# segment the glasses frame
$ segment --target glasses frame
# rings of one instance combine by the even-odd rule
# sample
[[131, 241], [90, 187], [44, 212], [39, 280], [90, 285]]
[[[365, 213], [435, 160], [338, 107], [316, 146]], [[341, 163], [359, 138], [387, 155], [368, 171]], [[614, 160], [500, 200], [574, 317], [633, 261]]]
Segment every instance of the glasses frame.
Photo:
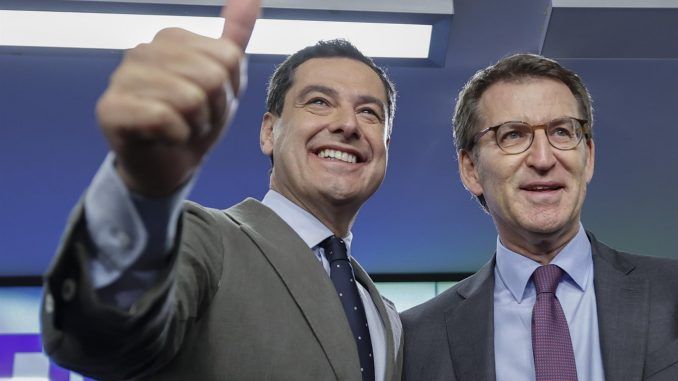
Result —
[[[590, 135], [586, 127], [589, 122], [588, 120], [571, 117], [561, 117], [550, 120], [546, 123], [534, 125], [521, 121], [510, 121], [504, 122], [498, 125], [486, 128], [480, 131], [474, 135], [472, 142], [468, 150], [472, 150], [473, 148], [484, 135], [491, 131], [494, 131], [494, 140], [498, 147], [504, 152], [511, 155], [524, 153], [530, 148], [533, 143], [536, 129], [544, 129], [548, 143], [554, 148], [563, 151], [574, 150], [585, 136], [589, 140]], [[521, 123], [530, 127], [532, 132], [529, 144], [522, 151], [516, 152], [508, 152], [503, 148], [501, 146], [497, 140], [498, 137], [496, 132], [499, 128], [508, 123]], [[574, 144], [572, 148], [563, 149], [555, 146], [548, 137], [546, 130], [549, 125], [556, 121], [562, 120], [564, 119], [569, 119], [574, 120], [580, 123], [582, 129], [582, 133], [576, 144]]]

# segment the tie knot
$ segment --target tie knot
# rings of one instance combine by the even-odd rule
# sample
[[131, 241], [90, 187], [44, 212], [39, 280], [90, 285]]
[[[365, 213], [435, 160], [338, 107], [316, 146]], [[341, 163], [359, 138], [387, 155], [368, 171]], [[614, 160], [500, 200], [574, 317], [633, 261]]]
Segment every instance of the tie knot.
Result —
[[537, 293], [537, 294], [546, 293], [555, 293], [559, 283], [564, 273], [562, 269], [556, 265], [550, 264], [548, 265], [540, 266], [533, 272], [533, 279]]
[[348, 260], [347, 252], [345, 244], [342, 239], [332, 235], [320, 243], [319, 246], [323, 248], [327, 259], [330, 263], [336, 260]]

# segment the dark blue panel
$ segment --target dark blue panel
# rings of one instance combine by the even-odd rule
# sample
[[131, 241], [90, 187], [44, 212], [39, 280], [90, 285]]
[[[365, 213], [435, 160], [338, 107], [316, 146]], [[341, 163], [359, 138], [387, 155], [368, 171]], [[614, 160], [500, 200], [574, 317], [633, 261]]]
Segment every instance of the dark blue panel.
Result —
[[551, 57], [570, 58], [669, 58], [674, 59], [678, 58], [678, 9], [610, 8], [562, 8], [554, 7], [551, 16], [543, 47], [542, 53]]
[[[370, 273], [474, 271], [492, 255], [496, 234], [490, 217], [479, 208], [458, 181], [456, 160], [451, 141], [450, 122], [455, 96], [468, 77], [497, 58], [518, 51], [537, 51], [541, 43], [547, 1], [517, 1], [512, 7], [487, 0], [456, 0], [445, 67], [388, 67], [399, 90], [399, 106], [392, 138], [388, 173], [382, 187], [361, 211], [354, 229], [354, 253]], [[41, 275], [53, 255], [69, 211], [87, 185], [106, 152], [106, 145], [97, 128], [93, 110], [95, 103], [120, 55], [114, 53], [28, 50], [21, 54], [0, 51], [0, 271], [0, 275]], [[678, 60], [627, 59], [565, 60], [565, 64], [579, 73], [589, 86], [595, 99], [597, 167], [583, 215], [584, 225], [612, 246], [653, 255], [677, 257], [678, 204], [673, 196], [678, 185], [678, 130], [675, 126], [678, 97]], [[191, 198], [213, 207], [226, 207], [248, 196], [261, 197], [267, 189], [269, 161], [259, 152], [258, 133], [264, 106], [265, 84], [277, 60], [271, 59], [251, 63], [250, 84], [229, 134], [211, 153]]]

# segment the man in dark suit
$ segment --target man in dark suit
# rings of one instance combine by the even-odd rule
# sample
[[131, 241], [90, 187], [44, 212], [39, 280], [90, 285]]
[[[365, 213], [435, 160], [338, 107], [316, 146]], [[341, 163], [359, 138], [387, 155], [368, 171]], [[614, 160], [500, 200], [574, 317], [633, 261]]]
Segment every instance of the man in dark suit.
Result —
[[454, 135], [462, 182], [491, 216], [498, 232], [496, 253], [489, 262], [476, 273], [435, 298], [401, 314], [405, 335], [404, 380], [550, 380], [678, 380], [678, 261], [632, 255], [609, 248], [583, 229], [580, 218], [587, 186], [593, 175], [595, 148], [592, 132], [592, 112], [590, 96], [579, 77], [552, 60], [528, 53], [506, 58], [474, 75], [459, 94], [454, 117]]
[[97, 117], [112, 150], [75, 211], [58, 254], [46, 277], [42, 325], [45, 350], [58, 364], [98, 379], [215, 380], [387, 380], [400, 379], [401, 327], [394, 305], [382, 299], [366, 273], [350, 255], [351, 226], [359, 209], [383, 181], [396, 92], [383, 71], [346, 41], [325, 41], [295, 53], [278, 67], [271, 80], [260, 135], [261, 152], [271, 157], [270, 190], [261, 202], [249, 199], [224, 211], [184, 202], [205, 153], [215, 144], [232, 112], [241, 83], [243, 52], [258, 12], [258, 2], [231, 0], [226, 11], [224, 37], [214, 40], [176, 29], [162, 30], [151, 43], [128, 51], [97, 106]]

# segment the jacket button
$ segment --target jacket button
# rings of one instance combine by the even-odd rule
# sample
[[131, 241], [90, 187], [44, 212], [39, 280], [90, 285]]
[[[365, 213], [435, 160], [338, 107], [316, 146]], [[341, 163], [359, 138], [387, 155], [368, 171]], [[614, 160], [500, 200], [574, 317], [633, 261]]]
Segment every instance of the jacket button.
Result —
[[61, 295], [63, 300], [66, 301], [70, 301], [75, 297], [76, 291], [76, 283], [72, 278], [68, 278], [63, 281], [61, 289]]
[[52, 314], [54, 310], [54, 301], [52, 295], [48, 291], [45, 295], [44, 306], [45, 312], [48, 314]]

